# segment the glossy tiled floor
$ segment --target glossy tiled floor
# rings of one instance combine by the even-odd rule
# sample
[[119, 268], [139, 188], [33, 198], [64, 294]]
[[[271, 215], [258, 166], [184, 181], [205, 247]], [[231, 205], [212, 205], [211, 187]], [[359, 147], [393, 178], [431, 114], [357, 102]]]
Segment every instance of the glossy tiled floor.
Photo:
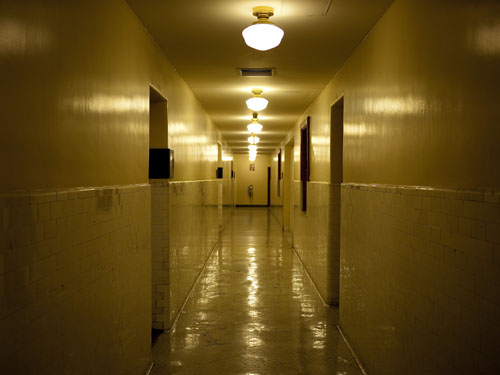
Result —
[[335, 327], [338, 315], [336, 309], [324, 307], [303, 270], [284, 239], [279, 225], [266, 208], [238, 208], [227, 226], [220, 242], [178, 320], [174, 330], [161, 335], [153, 348], [154, 374], [235, 374], [255, 375], [274, 374], [362, 374]]

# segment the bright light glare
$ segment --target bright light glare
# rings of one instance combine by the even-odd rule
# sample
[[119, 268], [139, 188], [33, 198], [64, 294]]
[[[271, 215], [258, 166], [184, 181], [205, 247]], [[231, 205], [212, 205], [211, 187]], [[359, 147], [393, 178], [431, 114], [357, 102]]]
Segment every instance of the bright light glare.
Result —
[[244, 29], [242, 33], [245, 43], [250, 47], [261, 51], [265, 51], [277, 47], [280, 43], [284, 35], [284, 31], [282, 29], [271, 23], [256, 23]]
[[262, 130], [263, 126], [259, 123], [251, 123], [247, 125], [247, 130], [248, 128], [249, 133], [256, 134], [260, 133]]
[[268, 100], [264, 98], [260, 97], [252, 97], [246, 101], [247, 107], [251, 110], [257, 112], [263, 110], [267, 107], [268, 103]]
[[257, 136], [253, 135], [253, 136], [248, 137], [248, 142], [252, 144], [257, 144], [260, 140], [261, 139]]
[[248, 148], [250, 152], [256, 152], [257, 150], [257, 146], [252, 144], [253, 145], [249, 145]]

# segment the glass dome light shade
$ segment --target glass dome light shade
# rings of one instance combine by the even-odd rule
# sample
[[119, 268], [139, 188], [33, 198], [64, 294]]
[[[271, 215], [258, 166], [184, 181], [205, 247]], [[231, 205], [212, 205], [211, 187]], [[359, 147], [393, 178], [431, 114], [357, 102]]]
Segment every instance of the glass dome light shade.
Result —
[[249, 137], [248, 138], [248, 142], [251, 144], [257, 144], [260, 140], [261, 139], [257, 136], [253, 135]]
[[268, 103], [268, 100], [264, 98], [255, 96], [247, 100], [246, 103], [247, 107], [251, 110], [257, 112], [263, 110], [267, 107]]
[[280, 44], [282, 39], [284, 35], [284, 31], [282, 29], [268, 21], [257, 21], [257, 22], [243, 30], [242, 33], [245, 43], [250, 47], [260, 51], [264, 51], [269, 50], [276, 47]]
[[254, 122], [247, 125], [247, 130], [248, 128], [249, 133], [253, 134], [257, 134], [261, 132], [263, 128], [263, 127], [260, 123], [256, 122]]
[[248, 148], [250, 152], [256, 152], [257, 150], [257, 146], [252, 144], [253, 145], [249, 145]]

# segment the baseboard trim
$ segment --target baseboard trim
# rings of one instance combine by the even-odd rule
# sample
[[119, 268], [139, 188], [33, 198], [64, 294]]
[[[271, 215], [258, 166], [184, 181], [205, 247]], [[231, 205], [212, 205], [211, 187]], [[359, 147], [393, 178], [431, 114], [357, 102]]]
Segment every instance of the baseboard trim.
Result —
[[145, 374], [146, 375], [150, 375], [154, 366], [154, 362], [152, 361], [151, 361], [147, 370]]
[[326, 303], [326, 302], [319, 291], [319, 290], [316, 284], [312, 278], [301, 258], [297, 252], [296, 251], [294, 247], [292, 247], [293, 254], [297, 257], [305, 273], [311, 282], [316, 292], [322, 303], [325, 307], [330, 307], [330, 305]]
[[358, 357], [354, 351], [352, 347], [344, 334], [340, 326], [341, 325], [336, 325], [336, 327], [340, 334], [342, 338], [349, 350], [353, 356], [358, 366], [364, 375], [368, 375], [365, 369], [361, 363]]
[[174, 332], [176, 324], [180, 316], [192, 294], [194, 289], [197, 285], [201, 277], [205, 270], [208, 263], [212, 257], [214, 250], [218, 247], [219, 243], [219, 241], [217, 241], [211, 250], [204, 263], [195, 281], [191, 287], [183, 302], [183, 303], [178, 311], [175, 316], [170, 327], [164, 331], [173, 332]]

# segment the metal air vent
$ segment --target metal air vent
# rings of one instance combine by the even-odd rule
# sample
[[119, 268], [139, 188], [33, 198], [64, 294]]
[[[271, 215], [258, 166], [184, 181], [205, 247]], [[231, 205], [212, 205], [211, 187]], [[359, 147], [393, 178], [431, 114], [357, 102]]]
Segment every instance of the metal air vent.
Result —
[[239, 69], [241, 76], [248, 77], [256, 77], [273, 76], [277, 73], [275, 68], [239, 68]]

